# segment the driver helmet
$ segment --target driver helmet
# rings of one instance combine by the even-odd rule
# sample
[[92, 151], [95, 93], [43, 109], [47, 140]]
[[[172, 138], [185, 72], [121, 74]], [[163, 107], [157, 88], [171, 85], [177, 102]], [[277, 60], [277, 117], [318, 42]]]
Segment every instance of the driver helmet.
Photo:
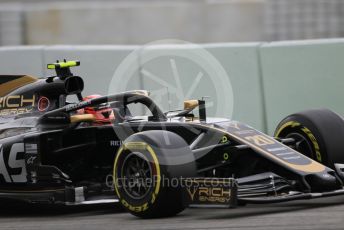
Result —
[[[101, 124], [107, 123], [111, 123], [115, 118], [114, 114], [112, 110], [109, 106], [104, 103], [104, 104], [97, 105], [93, 106], [85, 107], [83, 110], [79, 111], [80, 113], [87, 114], [93, 114], [96, 118], [96, 123], [103, 123]], [[95, 94], [91, 95], [90, 95], [83, 98], [83, 101], [86, 101], [101, 97], [101, 95]]]

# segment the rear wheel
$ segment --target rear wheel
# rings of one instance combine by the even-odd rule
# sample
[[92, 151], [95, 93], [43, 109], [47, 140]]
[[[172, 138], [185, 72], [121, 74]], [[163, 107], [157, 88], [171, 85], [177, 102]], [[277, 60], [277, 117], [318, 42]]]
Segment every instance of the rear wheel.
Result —
[[275, 136], [281, 138], [293, 138], [296, 142], [295, 146], [296, 150], [313, 159], [331, 168], [334, 168], [334, 163], [344, 163], [344, 121], [338, 114], [326, 109], [316, 109], [312, 110], [309, 110], [293, 114], [282, 120], [277, 127], [275, 132]]
[[118, 152], [114, 164], [114, 171], [115, 189], [121, 203], [129, 212], [136, 216], [144, 218], [151, 218], [173, 216], [185, 209], [186, 205], [183, 199], [184, 196], [180, 182], [180, 177], [194, 177], [196, 174], [196, 166], [194, 156], [186, 142], [179, 136], [173, 133], [166, 131], [147, 131], [135, 134], [127, 138]]

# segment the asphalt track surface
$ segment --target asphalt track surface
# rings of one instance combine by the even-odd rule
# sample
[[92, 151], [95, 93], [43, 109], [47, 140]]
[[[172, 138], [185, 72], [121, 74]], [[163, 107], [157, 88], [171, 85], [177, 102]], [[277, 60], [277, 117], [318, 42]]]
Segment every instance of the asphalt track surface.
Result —
[[139, 219], [129, 214], [124, 212], [117, 206], [112, 205], [65, 208], [15, 205], [0, 205], [0, 229], [27, 229], [38, 230], [42, 229], [53, 230], [57, 229], [82, 230], [141, 229], [139, 230], [152, 229], [237, 229], [241, 230], [248, 229], [262, 230], [279, 229], [319, 229], [323, 230], [336, 229], [344, 229], [344, 196], [322, 199], [299, 201], [295, 201], [287, 203], [264, 205], [250, 205], [234, 209], [188, 209], [176, 217], [170, 218], [147, 220]]

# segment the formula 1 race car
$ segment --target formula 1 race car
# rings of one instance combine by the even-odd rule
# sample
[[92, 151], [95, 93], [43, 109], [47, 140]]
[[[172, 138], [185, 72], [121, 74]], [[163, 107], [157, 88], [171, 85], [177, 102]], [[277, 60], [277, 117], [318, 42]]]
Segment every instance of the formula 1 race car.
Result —
[[[56, 76], [37, 78], [29, 76], [0, 76], [0, 199], [10, 199], [33, 203], [73, 205], [118, 202], [131, 213], [142, 218], [164, 217], [176, 215], [188, 206], [231, 207], [248, 203], [269, 203], [312, 198], [344, 194], [343, 185], [344, 176], [343, 171], [344, 156], [342, 142], [344, 122], [338, 115], [326, 110], [319, 110], [293, 115], [285, 119], [277, 129], [275, 139], [240, 122], [217, 118], [207, 118], [205, 100], [189, 100], [184, 102], [184, 109], [176, 111], [163, 112], [151, 99], [148, 92], [142, 90], [130, 91], [106, 96], [94, 95], [83, 97], [82, 93], [84, 85], [82, 78], [73, 75], [69, 68], [80, 65], [78, 61], [64, 61], [48, 65], [48, 69], [55, 69]], [[71, 96], [75, 98], [75, 102], [68, 101]]]

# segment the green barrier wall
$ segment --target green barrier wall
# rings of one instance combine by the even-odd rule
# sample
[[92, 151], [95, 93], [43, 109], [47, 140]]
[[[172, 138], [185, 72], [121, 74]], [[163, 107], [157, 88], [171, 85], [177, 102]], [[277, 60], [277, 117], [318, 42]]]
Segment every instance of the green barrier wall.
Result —
[[329, 41], [280, 42], [278, 43], [264, 44], [260, 50], [265, 102], [266, 102], [266, 110], [267, 130], [269, 134], [273, 133], [275, 128], [279, 121], [289, 114], [299, 111], [312, 108], [329, 108], [343, 115], [344, 115], [344, 108], [343, 104], [344, 92], [344, 40], [331, 40]]
[[44, 46], [20, 46], [18, 47], [0, 47], [0, 75], [4, 75], [9, 74], [19, 75], [23, 74], [37, 76], [43, 76], [44, 72], [44, 65], [43, 60]]
[[[243, 121], [259, 129], [264, 129], [263, 104], [262, 99], [258, 61], [257, 59], [259, 43], [249, 43], [245, 44], [227, 44], [203, 45], [200, 47], [192, 47], [186, 48], [182, 46], [152, 47], [143, 50], [141, 54], [141, 65], [144, 72], [142, 76], [145, 88], [153, 92], [161, 88], [164, 84], [156, 81], [154, 77], [146, 76], [153, 73], [155, 77], [171, 84], [171, 88], [177, 87], [175, 78], [174, 67], [178, 71], [178, 75], [181, 82], [182, 90], [176, 94], [170, 89], [170, 95], [171, 104], [169, 107], [166, 92], [156, 92], [163, 94], [163, 97], [156, 96], [156, 99], [165, 110], [181, 108], [184, 102], [177, 97], [181, 95], [190, 99], [199, 99], [203, 96], [209, 96], [207, 112], [210, 116], [230, 117], [230, 108], [223, 109], [231, 105], [234, 100], [233, 114], [232, 118]], [[231, 88], [224, 88], [221, 81], [222, 77], [229, 78], [234, 95], [230, 94]], [[197, 86], [193, 92], [192, 89], [196, 84]], [[203, 74], [200, 79], [199, 74]], [[223, 68], [223, 72], [219, 71]]]
[[[80, 60], [82, 64], [80, 68], [75, 68], [74, 72], [84, 78], [86, 83], [85, 94], [108, 94], [110, 84], [117, 90], [146, 89], [152, 91], [158, 104], [166, 110], [171, 109], [181, 108], [183, 97], [190, 99], [197, 99], [203, 96], [210, 96], [208, 111], [210, 115], [223, 116], [227, 117], [231, 114], [226, 110], [220, 110], [233, 100], [233, 119], [245, 122], [256, 128], [272, 134], [278, 122], [287, 115], [305, 109], [325, 107], [344, 115], [344, 107], [341, 102], [344, 95], [344, 50], [344, 39], [267, 43], [215, 44], [207, 44], [196, 47], [188, 45], [173, 45], [167, 46], [155, 45], [147, 47], [135, 46], [45, 46], [23, 47], [0, 47], [0, 74], [27, 74], [39, 76], [45, 76], [54, 74], [46, 69], [47, 64], [63, 58]], [[209, 78], [219, 73], [214, 72], [214, 65], [203, 64], [199, 65], [197, 55], [182, 56], [186, 53], [196, 53], [203, 49], [214, 58], [224, 71], [223, 75], [230, 79], [234, 94], [232, 99], [229, 92], [216, 90], [219, 85], [218, 78]], [[179, 75], [180, 84], [183, 91], [182, 96], [174, 94], [175, 75], [176, 69]], [[147, 77], [147, 72], [153, 74], [160, 82]], [[162, 87], [161, 82], [172, 82], [167, 88]], [[113, 78], [116, 70], [121, 70], [119, 78]], [[195, 89], [188, 93], [196, 81], [199, 83]], [[198, 76], [202, 71], [202, 78]]]

